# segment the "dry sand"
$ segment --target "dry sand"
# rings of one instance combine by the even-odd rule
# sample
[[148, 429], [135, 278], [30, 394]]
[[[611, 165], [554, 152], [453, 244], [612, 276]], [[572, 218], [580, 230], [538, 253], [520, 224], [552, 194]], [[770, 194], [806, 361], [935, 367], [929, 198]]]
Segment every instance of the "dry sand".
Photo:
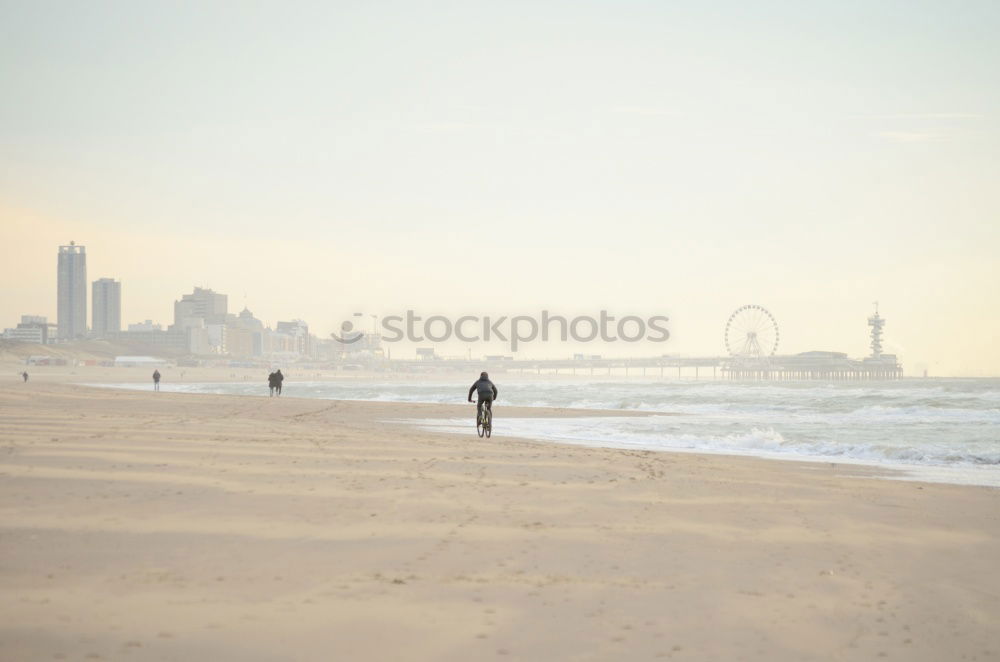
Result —
[[[593, 449], [503, 438], [503, 416], [528, 413], [498, 406], [495, 439], [482, 441], [472, 432], [472, 408], [114, 391], [30, 381], [0, 387], [0, 659], [213, 660], [872, 660], [983, 660], [1000, 658], [1000, 490], [875, 479], [873, 471], [852, 467], [713, 456]], [[469, 436], [434, 434], [388, 421], [401, 416], [469, 416]]]

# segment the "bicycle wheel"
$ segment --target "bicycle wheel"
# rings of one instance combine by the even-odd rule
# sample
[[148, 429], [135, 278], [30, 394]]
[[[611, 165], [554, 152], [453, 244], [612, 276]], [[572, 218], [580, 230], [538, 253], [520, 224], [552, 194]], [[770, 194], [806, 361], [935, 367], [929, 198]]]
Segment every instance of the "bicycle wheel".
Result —
[[482, 438], [486, 433], [487, 427], [486, 420], [485, 407], [484, 412], [477, 414], [477, 430], [478, 436]]
[[485, 430], [485, 436], [490, 439], [492, 431], [492, 413], [491, 409], [487, 409], [485, 413], [485, 422], [484, 426]]

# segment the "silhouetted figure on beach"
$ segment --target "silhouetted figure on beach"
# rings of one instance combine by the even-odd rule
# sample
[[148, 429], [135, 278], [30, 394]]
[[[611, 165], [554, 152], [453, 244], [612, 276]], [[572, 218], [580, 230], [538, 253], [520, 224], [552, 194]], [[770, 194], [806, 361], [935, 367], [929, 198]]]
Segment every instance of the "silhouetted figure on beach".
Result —
[[275, 386], [277, 395], [280, 396], [282, 391], [282, 384], [284, 377], [279, 368], [275, 373]]
[[276, 386], [275, 373], [273, 372], [268, 375], [269, 397], [273, 397], [275, 390]]
[[21, 376], [22, 376], [24, 382], [26, 383], [28, 380], [29, 376], [27, 372], [28, 371], [24, 371]]
[[154, 391], [160, 391], [160, 383], [161, 375], [156, 368], [152, 376], [154, 385]]
[[484, 403], [489, 411], [491, 411], [492, 403], [498, 396], [498, 390], [488, 376], [488, 372], [481, 372], [480, 378], [469, 388], [468, 401], [472, 403], [472, 395], [475, 391], [478, 397], [477, 404], [477, 421], [482, 412]]

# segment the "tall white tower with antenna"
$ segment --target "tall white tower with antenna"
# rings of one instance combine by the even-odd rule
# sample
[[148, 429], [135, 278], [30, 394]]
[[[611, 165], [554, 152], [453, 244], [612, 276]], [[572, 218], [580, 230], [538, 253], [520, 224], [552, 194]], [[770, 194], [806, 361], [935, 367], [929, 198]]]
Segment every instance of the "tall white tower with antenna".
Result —
[[882, 336], [885, 320], [878, 314], [878, 301], [874, 302], [875, 310], [874, 315], [868, 318], [868, 324], [871, 328], [871, 340], [872, 358], [877, 359], [881, 357], [882, 351]]

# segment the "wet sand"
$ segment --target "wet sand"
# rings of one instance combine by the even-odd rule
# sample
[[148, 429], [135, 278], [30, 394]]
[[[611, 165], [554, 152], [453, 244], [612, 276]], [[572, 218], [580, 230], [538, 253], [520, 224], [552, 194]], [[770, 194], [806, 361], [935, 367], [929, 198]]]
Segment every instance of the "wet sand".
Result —
[[[117, 391], [43, 381], [22, 384], [11, 381], [0, 386], [0, 660], [82, 659], [175, 660], [481, 660], [741, 659], [746, 660], [1000, 660], [1000, 489], [881, 480], [871, 468], [732, 457], [612, 450], [539, 443], [503, 437], [503, 416], [555, 415], [567, 412], [498, 407], [493, 440], [474, 437], [472, 407], [349, 402]], [[470, 436], [436, 434], [391, 421], [402, 418], [468, 416]]]

